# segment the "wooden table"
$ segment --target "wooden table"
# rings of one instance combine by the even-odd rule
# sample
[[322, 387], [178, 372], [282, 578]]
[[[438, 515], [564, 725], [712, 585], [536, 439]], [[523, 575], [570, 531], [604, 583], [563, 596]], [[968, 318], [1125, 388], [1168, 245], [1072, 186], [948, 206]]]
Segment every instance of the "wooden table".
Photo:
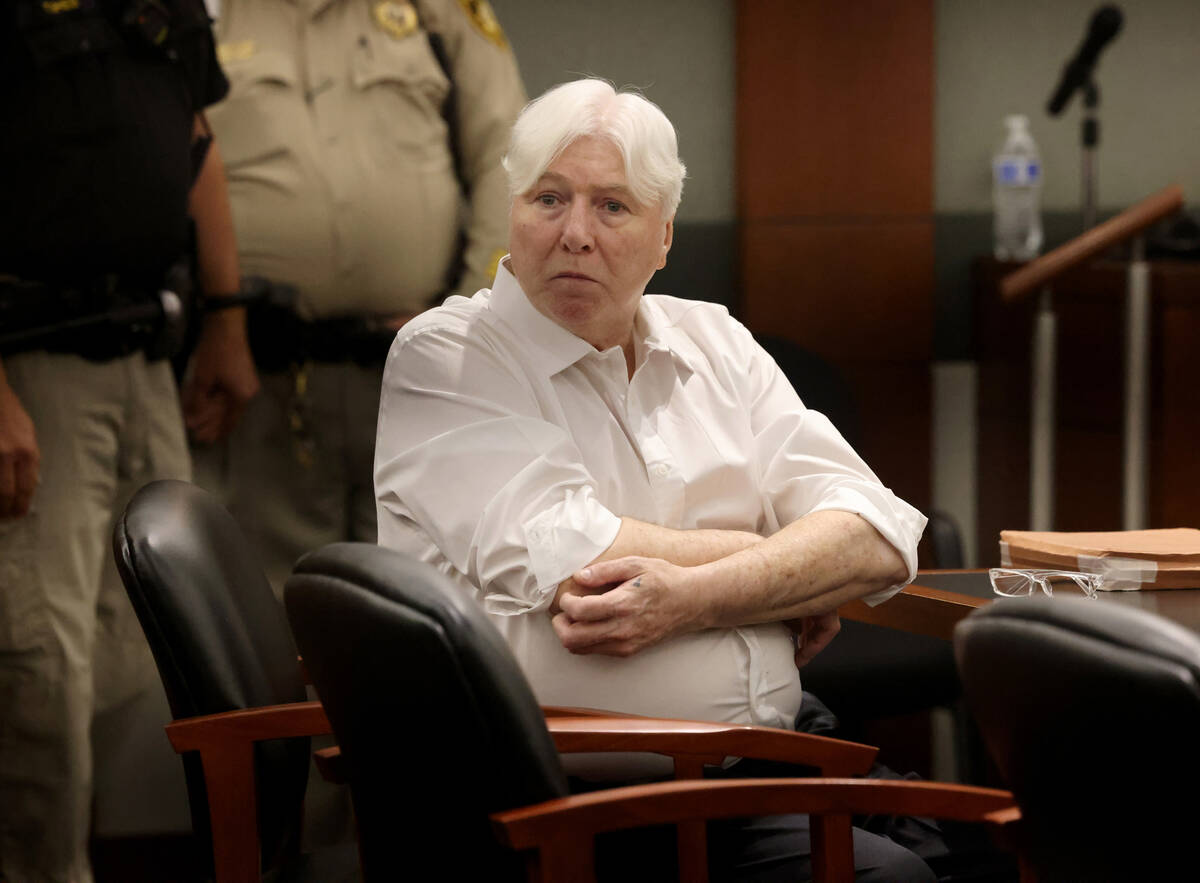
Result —
[[[950, 640], [956, 623], [974, 610], [991, 602], [996, 596], [991, 588], [986, 569], [973, 570], [936, 570], [920, 571], [913, 583], [885, 603], [873, 608], [858, 600], [839, 608], [839, 614], [845, 618], [891, 627], [909, 632]], [[1118, 592], [1099, 592], [1100, 603], [1118, 603], [1137, 607], [1167, 618], [1200, 633], [1200, 588]], [[1069, 587], [1056, 588], [1056, 592], [1073, 592]]]

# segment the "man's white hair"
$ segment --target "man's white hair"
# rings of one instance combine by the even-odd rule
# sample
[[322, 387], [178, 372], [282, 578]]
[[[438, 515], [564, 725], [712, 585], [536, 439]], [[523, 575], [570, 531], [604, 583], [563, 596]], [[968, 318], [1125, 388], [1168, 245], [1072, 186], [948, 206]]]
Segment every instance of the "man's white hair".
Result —
[[588, 136], [605, 138], [616, 146], [623, 158], [628, 186], [637, 200], [645, 205], [660, 204], [667, 218], [674, 214], [680, 202], [686, 169], [678, 156], [676, 131], [659, 106], [635, 92], [619, 92], [607, 81], [589, 78], [562, 84], [551, 89], [527, 105], [514, 123], [509, 149], [502, 162], [508, 176], [510, 194], [515, 197], [530, 191], [555, 159], [575, 140]]

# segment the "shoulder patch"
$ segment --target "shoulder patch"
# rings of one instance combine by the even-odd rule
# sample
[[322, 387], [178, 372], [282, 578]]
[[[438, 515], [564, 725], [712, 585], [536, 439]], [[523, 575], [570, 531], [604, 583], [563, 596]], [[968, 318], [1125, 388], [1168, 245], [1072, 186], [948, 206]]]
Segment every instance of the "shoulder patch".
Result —
[[507, 49], [509, 45], [496, 16], [488, 0], [459, 0], [460, 5], [477, 30], [486, 38], [502, 49]]
[[378, 26], [394, 39], [403, 39], [416, 31], [418, 26], [418, 15], [412, 4], [406, 0], [381, 0], [374, 4], [372, 11], [374, 20]]
[[507, 248], [498, 248], [493, 251], [489, 259], [485, 274], [489, 281], [494, 282], [495, 276], [498, 270], [500, 261], [508, 254]]

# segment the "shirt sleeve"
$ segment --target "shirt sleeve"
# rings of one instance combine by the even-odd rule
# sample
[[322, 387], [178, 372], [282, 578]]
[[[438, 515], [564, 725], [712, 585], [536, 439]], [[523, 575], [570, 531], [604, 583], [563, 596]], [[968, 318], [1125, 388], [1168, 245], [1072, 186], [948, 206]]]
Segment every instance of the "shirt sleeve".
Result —
[[856, 513], [869, 522], [900, 553], [908, 572], [904, 581], [863, 599], [872, 606], [888, 599], [915, 577], [917, 568], [917, 546], [927, 521], [920, 512], [887, 488], [824, 415], [805, 406], [779, 367], [744, 328], [739, 328], [750, 401], [752, 424], [764, 498], [779, 527], [810, 513], [825, 510], [838, 510]]
[[426, 0], [421, 9], [444, 42], [454, 85], [458, 160], [467, 190], [468, 214], [464, 227], [465, 245], [457, 292], [467, 296], [492, 284], [497, 260], [506, 253], [509, 194], [501, 160], [508, 146], [512, 126], [527, 99], [514, 54], [489, 3], [464, 4], [453, 0]]
[[598, 501], [593, 482], [566, 431], [542, 418], [528, 382], [469, 330], [427, 326], [411, 336], [402, 332], [393, 346], [385, 371], [377, 436], [375, 472], [380, 545], [398, 546], [415, 531], [427, 537], [443, 557], [479, 589], [486, 610], [497, 614], [522, 614], [547, 608], [560, 582], [612, 545], [621, 520]]
[[224, 98], [229, 92], [229, 83], [218, 61], [212, 29], [212, 23], [203, 0], [179, 0], [177, 8], [181, 33], [176, 50], [188, 81], [188, 87], [197, 111], [216, 103]]

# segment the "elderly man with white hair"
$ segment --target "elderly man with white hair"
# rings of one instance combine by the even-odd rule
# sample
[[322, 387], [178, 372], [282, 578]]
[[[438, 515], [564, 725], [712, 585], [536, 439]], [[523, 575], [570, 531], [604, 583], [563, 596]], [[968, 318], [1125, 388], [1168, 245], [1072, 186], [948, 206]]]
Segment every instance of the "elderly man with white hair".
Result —
[[[425, 313], [400, 330], [387, 360], [375, 451], [379, 542], [437, 566], [478, 599], [509, 643], [541, 702], [662, 716], [792, 727], [802, 708], [799, 669], [838, 632], [837, 607], [856, 598], [882, 602], [913, 577], [924, 516], [888, 491], [822, 414], [809, 410], [747, 330], [718, 305], [643, 292], [668, 257], [685, 172], [670, 121], [647, 99], [590, 78], [556, 87], [528, 105], [515, 124], [505, 164], [511, 188], [510, 253], [501, 263], [492, 288]], [[716, 874], [777, 872], [781, 879], [802, 879], [809, 872], [807, 818], [799, 816], [745, 824], [713, 848]], [[916, 855], [886, 837], [855, 830], [856, 861], [865, 880], [929, 880], [933, 873]], [[577, 760], [579, 776], [632, 779], [659, 771], [651, 761]]]

